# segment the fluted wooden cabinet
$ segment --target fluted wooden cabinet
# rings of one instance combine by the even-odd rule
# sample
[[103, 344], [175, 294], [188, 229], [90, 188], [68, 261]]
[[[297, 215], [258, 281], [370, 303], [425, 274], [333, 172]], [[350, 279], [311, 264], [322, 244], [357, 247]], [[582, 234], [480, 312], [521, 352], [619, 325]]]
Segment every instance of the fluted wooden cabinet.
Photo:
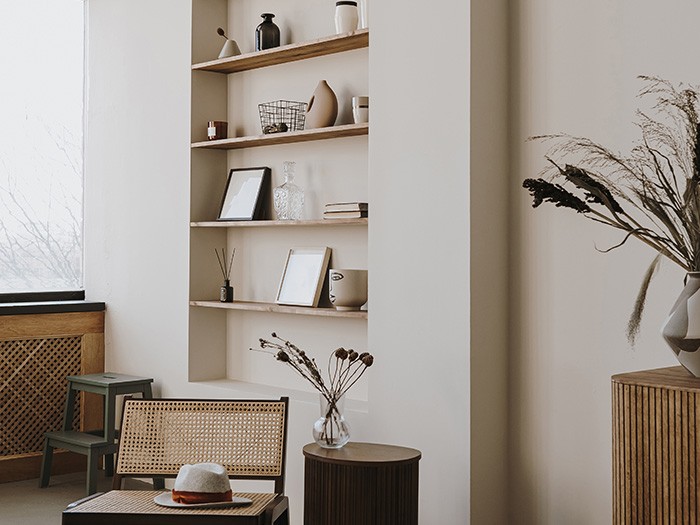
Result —
[[390, 445], [352, 442], [337, 450], [324, 449], [314, 443], [306, 445], [302, 450], [305, 458], [304, 511], [304, 525], [418, 525], [418, 464], [422, 454], [415, 449]]
[[613, 502], [613, 524], [662, 523], [698, 523], [700, 519], [700, 505], [698, 491], [698, 459], [700, 455], [700, 379], [693, 377], [683, 368], [679, 366], [621, 374], [612, 377]]

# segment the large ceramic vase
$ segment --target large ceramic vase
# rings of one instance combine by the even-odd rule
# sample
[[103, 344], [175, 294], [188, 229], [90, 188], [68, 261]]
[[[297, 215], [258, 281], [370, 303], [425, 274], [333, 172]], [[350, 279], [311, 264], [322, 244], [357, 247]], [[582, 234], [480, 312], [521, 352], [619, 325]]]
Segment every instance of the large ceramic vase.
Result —
[[308, 103], [305, 121], [305, 128], [309, 129], [333, 126], [337, 117], [338, 111], [338, 101], [336, 95], [325, 80], [321, 80], [317, 86], [311, 98]]
[[681, 365], [696, 377], [700, 377], [700, 272], [689, 272], [687, 276], [684, 288], [672, 308], [669, 316], [662, 329], [663, 337], [673, 351]]

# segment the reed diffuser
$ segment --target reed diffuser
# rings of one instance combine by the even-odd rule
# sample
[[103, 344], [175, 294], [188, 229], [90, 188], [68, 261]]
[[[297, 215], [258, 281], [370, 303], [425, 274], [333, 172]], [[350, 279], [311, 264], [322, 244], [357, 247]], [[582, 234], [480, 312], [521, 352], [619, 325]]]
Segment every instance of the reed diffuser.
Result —
[[[220, 302], [233, 302], [234, 294], [233, 288], [230, 284], [230, 274], [235, 254], [235, 247], [231, 254], [230, 261], [226, 256], [226, 251], [223, 247], [220, 255], [217, 248], [215, 252], [224, 279], [224, 283], [220, 289]], [[228, 262], [228, 266], [226, 266], [226, 262]]]

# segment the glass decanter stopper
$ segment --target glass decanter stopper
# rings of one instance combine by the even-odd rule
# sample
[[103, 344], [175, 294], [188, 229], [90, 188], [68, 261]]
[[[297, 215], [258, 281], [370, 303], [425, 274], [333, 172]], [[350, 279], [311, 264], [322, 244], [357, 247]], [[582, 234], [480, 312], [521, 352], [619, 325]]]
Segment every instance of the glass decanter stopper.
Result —
[[275, 211], [279, 220], [301, 220], [304, 204], [304, 193], [302, 189], [293, 182], [295, 173], [295, 162], [286, 160], [283, 164], [285, 182], [281, 185], [275, 188], [273, 192]]

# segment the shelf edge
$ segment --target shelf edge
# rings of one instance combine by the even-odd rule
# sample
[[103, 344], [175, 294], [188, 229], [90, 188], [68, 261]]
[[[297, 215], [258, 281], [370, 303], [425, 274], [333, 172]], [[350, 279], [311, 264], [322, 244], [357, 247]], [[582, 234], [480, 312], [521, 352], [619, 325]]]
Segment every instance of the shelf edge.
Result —
[[321, 128], [305, 129], [305, 130], [263, 135], [255, 135], [207, 141], [199, 141], [191, 143], [192, 149], [218, 149], [222, 150], [247, 148], [271, 145], [284, 144], [349, 137], [369, 135], [369, 123], [361, 123], [359, 124], [347, 124]]
[[190, 226], [196, 228], [255, 228], [259, 227], [268, 228], [280, 227], [284, 228], [295, 227], [327, 227], [350, 226], [368, 226], [368, 218], [361, 218], [359, 219], [333, 219], [305, 220], [269, 220], [247, 221], [194, 221], [190, 222]]
[[309, 41], [290, 44], [267, 50], [246, 53], [233, 57], [229, 57], [197, 63], [191, 66], [192, 71], [203, 71], [224, 74], [228, 74], [264, 68], [271, 66], [364, 48], [369, 46], [369, 29], [361, 29], [350, 33], [339, 35], [332, 35]]
[[231, 303], [224, 303], [217, 301], [191, 300], [189, 303], [191, 307], [199, 307], [220, 309], [224, 309], [234, 311], [248, 311], [266, 313], [274, 313], [338, 318], [359, 319], [368, 319], [368, 311], [364, 310], [356, 311], [339, 311], [332, 308], [279, 305], [275, 303], [244, 301], [235, 301]]

